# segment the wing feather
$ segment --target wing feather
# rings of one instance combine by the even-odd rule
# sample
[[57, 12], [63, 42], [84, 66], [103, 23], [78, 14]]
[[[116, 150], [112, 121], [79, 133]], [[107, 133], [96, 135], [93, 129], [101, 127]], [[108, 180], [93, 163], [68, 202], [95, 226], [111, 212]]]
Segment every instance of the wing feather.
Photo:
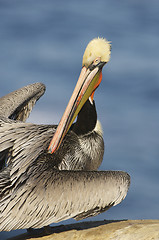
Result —
[[[31, 228], [29, 227], [37, 228], [45, 226], [55, 222], [57, 222], [71, 218], [75, 218], [77, 220], [98, 214], [121, 202], [126, 197], [130, 182], [130, 178], [127, 173], [119, 171], [50, 171], [50, 167], [46, 165], [33, 166], [30, 172], [35, 173], [30, 175], [29, 171], [24, 174], [28, 175], [24, 187], [22, 183], [24, 181], [20, 179], [21, 183], [16, 188], [12, 194], [12, 198], [14, 201], [9, 201], [5, 200], [5, 209], [4, 207], [0, 219], [0, 229], [9, 231], [13, 229], [22, 228]], [[1, 206], [1, 200], [0, 202], [0, 208]]]
[[45, 85], [41, 83], [34, 83], [36, 84], [31, 84], [8, 94], [0, 98], [0, 116], [7, 118], [11, 118], [10, 119], [23, 121], [25, 122], [29, 115], [32, 110], [33, 107], [38, 99], [44, 94], [45, 90]]
[[53, 135], [55, 131], [55, 127], [54, 126], [50, 127], [45, 125], [38, 125], [29, 123], [17, 122], [8, 123], [1, 120], [0, 121], [0, 154], [3, 154], [3, 152], [7, 152], [5, 159], [6, 165], [12, 164], [12, 168], [10, 172], [11, 177], [12, 175], [13, 177], [15, 172], [16, 174], [16, 178], [18, 178], [22, 173], [26, 171], [27, 167], [35, 161], [44, 150], [46, 150]]

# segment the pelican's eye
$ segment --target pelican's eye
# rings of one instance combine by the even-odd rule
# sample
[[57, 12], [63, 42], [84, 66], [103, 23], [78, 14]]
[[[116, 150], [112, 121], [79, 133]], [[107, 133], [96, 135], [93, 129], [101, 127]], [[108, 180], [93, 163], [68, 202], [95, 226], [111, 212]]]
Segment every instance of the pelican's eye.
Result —
[[98, 64], [102, 63], [101, 62], [101, 58], [99, 57], [97, 57], [89, 66], [89, 68], [91, 71], [98, 66]]
[[100, 57], [98, 57], [93, 61], [93, 65], [96, 66], [100, 63], [101, 60]]

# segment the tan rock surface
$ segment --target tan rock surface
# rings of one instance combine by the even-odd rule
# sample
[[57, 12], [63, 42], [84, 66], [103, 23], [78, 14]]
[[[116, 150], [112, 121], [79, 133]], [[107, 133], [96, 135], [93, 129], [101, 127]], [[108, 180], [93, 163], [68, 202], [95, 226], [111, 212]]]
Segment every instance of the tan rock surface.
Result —
[[24, 240], [28, 239], [33, 240], [85, 240], [159, 240], [159, 220], [130, 220], [112, 221], [108, 221], [104, 221], [94, 222], [86, 222], [69, 225], [57, 227], [52, 227], [51, 229], [54, 233], [46, 236], [32, 237], [24, 234], [15, 238], [10, 238], [13, 240]]

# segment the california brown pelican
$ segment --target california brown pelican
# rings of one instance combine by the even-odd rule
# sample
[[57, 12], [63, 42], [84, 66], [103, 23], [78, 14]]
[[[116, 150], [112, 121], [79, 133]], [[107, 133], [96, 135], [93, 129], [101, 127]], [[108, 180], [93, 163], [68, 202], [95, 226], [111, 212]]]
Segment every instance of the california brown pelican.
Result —
[[[38, 125], [24, 122], [28, 116], [34, 104], [44, 92], [45, 88], [43, 84], [33, 84], [12, 93], [0, 99], [0, 114], [1, 118], [0, 123], [0, 148], [2, 167], [0, 174], [0, 231], [9, 231], [14, 229], [31, 228], [39, 228], [57, 222], [71, 218], [81, 219], [98, 214], [121, 202], [126, 197], [130, 182], [130, 178], [127, 173], [120, 171], [96, 171], [101, 163], [103, 158], [104, 146], [102, 135], [101, 125], [97, 119], [95, 104], [93, 98], [94, 92], [100, 83], [102, 78], [102, 67], [109, 61], [110, 53], [110, 44], [104, 39], [97, 39], [91, 41], [87, 47], [83, 57], [83, 67], [78, 81], [72, 96], [58, 127], [54, 125]], [[77, 115], [77, 121], [73, 123], [76, 117]]]

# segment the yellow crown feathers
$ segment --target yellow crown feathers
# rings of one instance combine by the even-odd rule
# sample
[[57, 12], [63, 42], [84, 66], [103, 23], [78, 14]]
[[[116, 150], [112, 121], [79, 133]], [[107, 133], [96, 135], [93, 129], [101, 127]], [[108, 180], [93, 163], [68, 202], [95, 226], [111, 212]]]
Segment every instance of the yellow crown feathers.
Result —
[[87, 67], [98, 57], [100, 57], [102, 62], [108, 62], [110, 58], [111, 49], [111, 45], [110, 42], [103, 38], [100, 38], [98, 37], [89, 42], [89, 44], [87, 46], [83, 56], [83, 60], [82, 65], [85, 65]]

